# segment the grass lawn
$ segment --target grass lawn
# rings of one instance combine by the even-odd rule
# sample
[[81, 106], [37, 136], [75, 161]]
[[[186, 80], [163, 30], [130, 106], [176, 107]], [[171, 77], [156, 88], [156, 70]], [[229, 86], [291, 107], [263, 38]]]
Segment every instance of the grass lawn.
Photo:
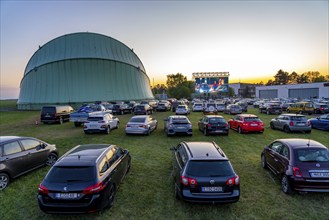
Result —
[[[250, 108], [249, 112], [257, 115], [262, 119], [266, 126], [264, 134], [239, 134], [231, 129], [228, 136], [204, 136], [197, 128], [197, 122], [201, 117], [202, 113], [192, 113], [188, 116], [193, 124], [193, 137], [167, 137], [163, 130], [163, 119], [173, 112], [159, 112], [152, 114], [158, 121], [158, 129], [149, 136], [125, 136], [123, 127], [132, 115], [118, 116], [120, 120], [120, 129], [112, 130], [109, 135], [101, 134], [95, 134], [85, 135], [82, 128], [75, 128], [73, 123], [46, 125], [40, 124], [35, 126], [35, 121], [39, 119], [39, 111], [6, 111], [0, 112], [0, 135], [32, 136], [53, 144], [57, 145], [61, 155], [78, 144], [102, 143], [115, 144], [129, 150], [132, 156], [132, 163], [131, 172], [126, 176], [117, 193], [114, 206], [110, 209], [94, 214], [74, 216], [48, 215], [39, 210], [37, 199], [37, 190], [38, 186], [50, 168], [45, 167], [32, 172], [13, 181], [6, 190], [0, 193], [0, 219], [90, 219], [228, 219], [328, 219], [329, 213], [329, 193], [314, 193], [286, 195], [281, 191], [279, 180], [268, 171], [261, 168], [260, 161], [260, 153], [265, 145], [279, 138], [309, 138], [320, 142], [329, 147], [329, 133], [313, 129], [311, 134], [295, 133], [289, 134], [269, 128], [269, 121], [276, 116], [272, 115], [259, 114], [256, 109]], [[230, 159], [241, 180], [241, 196], [239, 202], [232, 204], [217, 205], [205, 204], [193, 204], [175, 200], [172, 179], [171, 180], [172, 161], [170, 147], [176, 145], [182, 141], [215, 141], [224, 151]], [[0, 100], [0, 106], [15, 107], [15, 102], [2, 104]], [[231, 116], [221, 114], [228, 120]]]

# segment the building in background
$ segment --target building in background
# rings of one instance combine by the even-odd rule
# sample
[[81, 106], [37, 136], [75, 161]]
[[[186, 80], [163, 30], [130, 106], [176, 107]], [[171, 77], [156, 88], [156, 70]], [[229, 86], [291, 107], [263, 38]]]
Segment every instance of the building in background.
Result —
[[135, 100], [152, 99], [154, 98], [150, 88], [150, 82], [143, 65], [141, 61], [133, 51], [124, 44], [117, 40], [101, 34], [85, 32], [86, 33], [78, 33], [68, 34], [54, 39], [42, 46], [33, 54], [26, 67], [23, 78], [21, 81], [19, 98], [17, 104], [18, 109], [40, 109], [42, 105], [57, 104], [66, 104], [75, 105], [81, 103], [85, 103], [98, 101]]
[[231, 83], [230, 82], [229, 87], [233, 88], [236, 96], [244, 98], [255, 98], [256, 96], [256, 92], [255, 94], [256, 88], [256, 86], [260, 86], [256, 84], [244, 83]]

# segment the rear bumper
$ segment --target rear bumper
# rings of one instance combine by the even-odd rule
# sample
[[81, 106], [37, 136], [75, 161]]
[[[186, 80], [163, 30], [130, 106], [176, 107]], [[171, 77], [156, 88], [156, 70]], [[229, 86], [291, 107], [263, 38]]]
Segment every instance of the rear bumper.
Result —
[[180, 135], [178, 134], [185, 135], [192, 135], [192, 129], [186, 130], [179, 130], [169, 129], [167, 133], [169, 135]]
[[183, 189], [181, 198], [186, 201], [190, 202], [205, 203], [233, 203], [238, 202], [240, 195], [240, 190], [233, 190], [233, 192], [231, 193], [216, 193], [212, 195], [209, 193], [197, 193], [193, 194], [189, 191], [191, 190], [184, 190]]
[[297, 191], [308, 192], [329, 192], [329, 179], [327, 178], [319, 179], [321, 178], [313, 179], [295, 178], [290, 178], [290, 182], [293, 189]]

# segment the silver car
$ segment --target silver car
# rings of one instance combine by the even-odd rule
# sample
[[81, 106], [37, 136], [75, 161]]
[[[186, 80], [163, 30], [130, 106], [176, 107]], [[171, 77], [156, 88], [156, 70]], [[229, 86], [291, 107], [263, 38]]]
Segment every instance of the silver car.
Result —
[[87, 120], [84, 124], [84, 130], [85, 134], [98, 132], [102, 132], [106, 134], [109, 134], [112, 129], [116, 129], [120, 127], [119, 126], [120, 123], [118, 118], [109, 113], [101, 113], [97, 114], [94, 114], [89, 116]]
[[282, 114], [277, 117], [271, 120], [270, 125], [271, 129], [277, 129], [285, 131], [287, 133], [289, 133], [293, 131], [302, 131], [306, 133], [311, 133], [311, 125], [310, 123], [304, 115], [298, 114]]
[[125, 128], [125, 132], [127, 135], [130, 134], [144, 134], [148, 135], [154, 130], [157, 128], [157, 120], [152, 117], [153, 116], [147, 115], [145, 116], [134, 116], [130, 119]]
[[185, 134], [191, 136], [192, 136], [192, 124], [186, 116], [169, 116], [169, 117], [165, 119], [164, 130], [168, 137], [169, 136], [179, 134]]

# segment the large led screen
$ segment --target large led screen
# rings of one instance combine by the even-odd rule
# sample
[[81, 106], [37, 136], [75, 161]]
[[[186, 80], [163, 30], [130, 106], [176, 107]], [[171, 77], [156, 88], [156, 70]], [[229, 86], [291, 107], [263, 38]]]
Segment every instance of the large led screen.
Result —
[[228, 77], [213, 77], [209, 78], [195, 78], [195, 92], [200, 93], [204, 93], [223, 92], [228, 92]]

